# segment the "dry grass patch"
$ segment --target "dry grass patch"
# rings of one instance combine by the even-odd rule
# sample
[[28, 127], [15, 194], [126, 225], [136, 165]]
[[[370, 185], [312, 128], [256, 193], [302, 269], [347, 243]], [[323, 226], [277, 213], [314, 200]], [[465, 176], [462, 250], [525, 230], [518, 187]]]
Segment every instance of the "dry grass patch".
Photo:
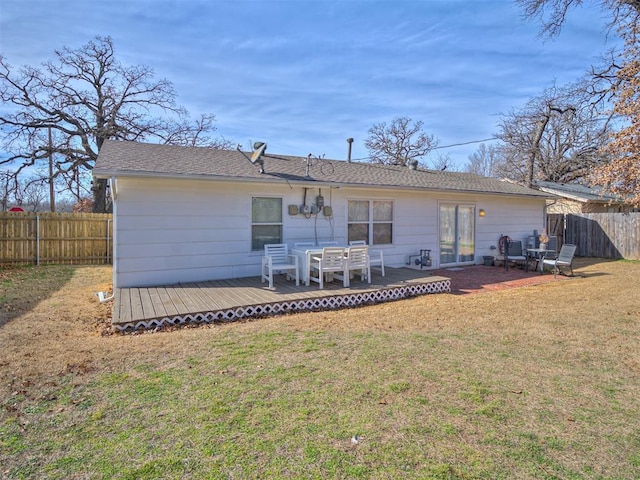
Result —
[[640, 263], [579, 260], [576, 277], [563, 282], [469, 295], [433, 295], [357, 309], [292, 315], [204, 328], [189, 328], [166, 333], [102, 337], [99, 331], [108, 311], [93, 298], [93, 291], [108, 289], [110, 270], [99, 267], [73, 268], [65, 273], [51, 266], [37, 270], [44, 284], [39, 304], [21, 303], [13, 286], [3, 282], [0, 292], [0, 370], [2, 407], [0, 429], [0, 475], [9, 478], [563, 478], [640, 478], [640, 303], [637, 298]]

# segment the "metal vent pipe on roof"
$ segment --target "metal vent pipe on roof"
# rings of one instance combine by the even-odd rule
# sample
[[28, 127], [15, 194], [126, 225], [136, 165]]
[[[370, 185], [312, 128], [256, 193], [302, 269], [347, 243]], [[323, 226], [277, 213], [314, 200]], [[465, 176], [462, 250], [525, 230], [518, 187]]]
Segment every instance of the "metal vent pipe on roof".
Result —
[[351, 162], [352, 143], [353, 143], [354, 139], [350, 137], [346, 139], [346, 140], [348, 144], [348, 148], [347, 161], [350, 162]]

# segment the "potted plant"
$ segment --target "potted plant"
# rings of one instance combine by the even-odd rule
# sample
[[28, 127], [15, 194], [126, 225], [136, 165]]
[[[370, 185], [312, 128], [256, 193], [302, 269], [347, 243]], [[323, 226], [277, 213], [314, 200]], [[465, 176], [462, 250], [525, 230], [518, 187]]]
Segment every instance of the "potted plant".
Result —
[[542, 233], [539, 235], [539, 239], [540, 245], [539, 243], [539, 248], [543, 250], [547, 248], [547, 244], [549, 240], [549, 238], [546, 232], [546, 229], [543, 229]]

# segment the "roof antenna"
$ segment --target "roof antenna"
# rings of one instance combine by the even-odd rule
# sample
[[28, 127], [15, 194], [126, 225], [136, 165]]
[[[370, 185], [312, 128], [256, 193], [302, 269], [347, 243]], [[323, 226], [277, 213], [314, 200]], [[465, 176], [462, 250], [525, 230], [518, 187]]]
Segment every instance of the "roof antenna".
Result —
[[260, 172], [261, 174], [265, 173], [264, 166], [264, 161], [262, 157], [267, 148], [267, 144], [263, 142], [255, 142], [253, 146], [254, 150], [250, 158], [251, 164], [258, 164], [260, 167]]

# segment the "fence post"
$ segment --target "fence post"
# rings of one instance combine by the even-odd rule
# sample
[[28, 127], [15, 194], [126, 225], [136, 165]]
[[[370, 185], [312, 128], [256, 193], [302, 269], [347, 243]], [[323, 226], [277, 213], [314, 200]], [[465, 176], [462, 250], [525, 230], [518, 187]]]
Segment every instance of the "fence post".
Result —
[[36, 265], [39, 266], [40, 264], [40, 219], [39, 215], [36, 214]]

